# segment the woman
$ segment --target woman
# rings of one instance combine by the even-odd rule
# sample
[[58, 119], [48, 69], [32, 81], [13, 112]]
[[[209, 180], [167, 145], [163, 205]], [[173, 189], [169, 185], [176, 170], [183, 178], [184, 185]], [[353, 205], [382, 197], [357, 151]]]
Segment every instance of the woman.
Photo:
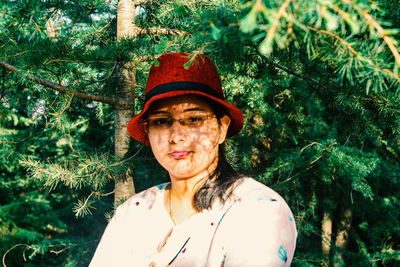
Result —
[[90, 265], [94, 267], [101, 266], [279, 266], [289, 266], [293, 256], [297, 234], [293, 216], [285, 201], [274, 191], [253, 179], [237, 175], [227, 162], [221, 146], [226, 138], [237, 134], [243, 126], [243, 116], [240, 110], [224, 100], [221, 83], [217, 70], [208, 57], [200, 54], [170, 53], [159, 57], [156, 64], [151, 67], [145, 91], [145, 102], [142, 112], [133, 118], [128, 125], [128, 132], [134, 139], [150, 146], [158, 162], [168, 171], [171, 182], [159, 185], [135, 195], [119, 207], [106, 229]]

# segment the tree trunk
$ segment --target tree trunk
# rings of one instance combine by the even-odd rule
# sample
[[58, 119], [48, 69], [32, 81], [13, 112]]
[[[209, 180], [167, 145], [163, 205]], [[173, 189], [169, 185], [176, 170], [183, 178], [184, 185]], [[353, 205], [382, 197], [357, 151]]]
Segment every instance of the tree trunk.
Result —
[[[115, 126], [115, 153], [122, 157], [127, 153], [129, 145], [129, 140], [130, 138], [127, 132], [126, 126], [133, 115], [133, 112], [129, 109], [115, 109], [115, 118], [114, 122]], [[134, 195], [135, 191], [132, 173], [134, 172], [130, 169], [128, 172], [122, 173], [117, 177], [115, 177], [114, 201], [115, 207], [119, 205], [123, 201]]]
[[[118, 87], [116, 91], [116, 96], [127, 103], [127, 105], [123, 107], [119, 107], [115, 109], [115, 153], [122, 157], [128, 152], [130, 138], [126, 128], [129, 121], [133, 116], [134, 104], [134, 93], [136, 80], [135, 75], [135, 65], [130, 62], [122, 62], [119, 66], [118, 81], [119, 79]], [[135, 6], [133, 0], [119, 0], [117, 11], [117, 39], [120, 40], [121, 38], [132, 37], [135, 35], [134, 29], [135, 21]], [[114, 203], [116, 207], [121, 201], [125, 200], [134, 195], [135, 192], [133, 179], [132, 170], [121, 174], [115, 178], [115, 191]]]
[[340, 260], [342, 262], [336, 262], [335, 262], [334, 266], [336, 267], [340, 266], [343, 261], [343, 251], [346, 247], [349, 234], [349, 232], [351, 225], [352, 217], [352, 213], [350, 208], [347, 208], [344, 212], [343, 217], [339, 223], [338, 229], [338, 233], [336, 238], [335, 245], [337, 249], [338, 250], [337, 255]]
[[332, 226], [332, 221], [331, 214], [328, 212], [324, 212], [324, 214], [322, 224], [322, 252], [326, 259], [328, 259], [327, 264], [328, 266], [329, 264], [329, 257], [331, 246]]

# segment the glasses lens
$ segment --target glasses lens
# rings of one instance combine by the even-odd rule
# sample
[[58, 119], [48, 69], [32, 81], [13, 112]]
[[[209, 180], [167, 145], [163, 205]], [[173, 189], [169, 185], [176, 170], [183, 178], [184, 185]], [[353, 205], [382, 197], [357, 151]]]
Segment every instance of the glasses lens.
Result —
[[149, 129], [151, 128], [156, 130], [159, 129], [166, 129], [170, 127], [174, 121], [178, 121], [183, 125], [190, 128], [194, 128], [199, 127], [207, 120], [211, 118], [215, 118], [215, 116], [208, 116], [208, 114], [202, 113], [193, 113], [189, 112], [191, 113], [185, 113], [183, 118], [179, 119], [174, 119], [167, 116], [158, 116], [150, 117], [146, 120], [148, 128]]
[[187, 114], [187, 116], [185, 116], [183, 120], [185, 125], [189, 126], [190, 127], [198, 127], [202, 125], [205, 120], [207, 120], [208, 116], [205, 114]]
[[172, 119], [167, 117], [153, 117], [155, 118], [150, 118], [148, 119], [148, 123], [150, 128], [165, 128], [170, 126], [172, 121]]

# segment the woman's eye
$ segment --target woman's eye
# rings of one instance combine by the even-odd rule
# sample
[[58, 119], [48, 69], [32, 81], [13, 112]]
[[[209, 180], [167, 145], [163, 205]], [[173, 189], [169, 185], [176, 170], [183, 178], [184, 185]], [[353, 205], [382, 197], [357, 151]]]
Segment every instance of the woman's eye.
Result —
[[187, 118], [187, 121], [190, 123], [195, 123], [203, 121], [203, 117], [197, 116], [194, 116]]
[[170, 119], [166, 118], [157, 118], [159, 119], [154, 119], [150, 121], [151, 123], [151, 125], [158, 126], [160, 126], [169, 125], [170, 121]]

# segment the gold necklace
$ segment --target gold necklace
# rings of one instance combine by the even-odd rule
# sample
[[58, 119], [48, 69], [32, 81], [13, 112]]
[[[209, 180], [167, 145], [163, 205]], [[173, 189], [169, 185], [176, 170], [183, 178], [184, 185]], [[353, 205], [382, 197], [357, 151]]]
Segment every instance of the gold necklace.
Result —
[[176, 226], [176, 224], [173, 217], [174, 217], [174, 212], [172, 208], [172, 186], [171, 184], [170, 191], [170, 207], [169, 214], [172, 221], [175, 226]]
[[[176, 223], [174, 219], [175, 212], [173, 211], [172, 204], [172, 185], [171, 183], [170, 192], [170, 201], [169, 205], [170, 203], [169, 214], [171, 219], [174, 225], [176, 226]], [[193, 211], [193, 213], [189, 214], [191, 215], [187, 217], [187, 219], [191, 218], [196, 212], [197, 211]]]

